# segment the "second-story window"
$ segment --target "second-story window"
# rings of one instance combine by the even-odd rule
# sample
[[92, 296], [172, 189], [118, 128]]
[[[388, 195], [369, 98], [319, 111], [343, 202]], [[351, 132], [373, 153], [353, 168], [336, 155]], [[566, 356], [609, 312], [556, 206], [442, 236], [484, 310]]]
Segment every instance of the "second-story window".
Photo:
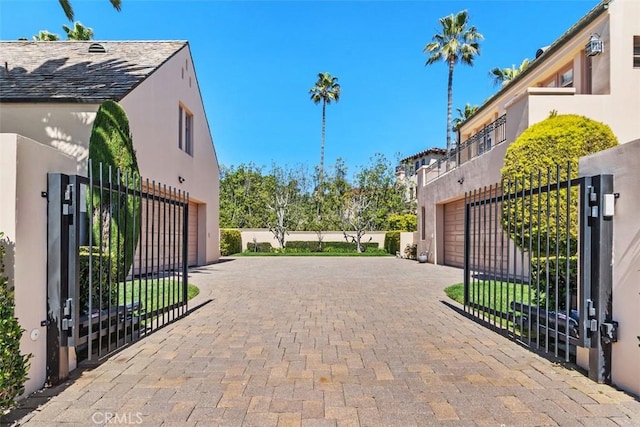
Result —
[[559, 86], [562, 87], [573, 87], [573, 68], [569, 68], [559, 74]]
[[633, 67], [636, 68], [640, 68], [640, 36], [634, 36], [633, 39]]
[[188, 155], [193, 155], [193, 114], [182, 105], [179, 105], [179, 115], [178, 122], [179, 126], [178, 139], [178, 145], [179, 149], [185, 151]]

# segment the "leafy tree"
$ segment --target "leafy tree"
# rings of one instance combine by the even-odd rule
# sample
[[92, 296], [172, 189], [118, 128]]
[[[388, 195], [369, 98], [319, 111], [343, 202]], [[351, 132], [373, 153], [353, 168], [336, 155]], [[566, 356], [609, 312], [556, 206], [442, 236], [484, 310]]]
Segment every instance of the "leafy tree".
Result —
[[267, 206], [273, 187], [273, 181], [268, 179], [263, 173], [262, 169], [252, 163], [240, 165], [236, 167], [221, 167], [220, 176], [220, 227], [225, 228], [264, 228], [269, 218], [269, 211]]
[[529, 58], [525, 58], [517, 69], [514, 64], [509, 68], [501, 68], [497, 67], [492, 69], [489, 73], [493, 80], [495, 85], [504, 85], [508, 83], [516, 77], [526, 69], [530, 64]]
[[74, 22], [73, 27], [68, 27], [67, 25], [63, 25], [62, 27], [66, 34], [68, 40], [85, 41], [93, 39], [94, 33], [93, 28], [85, 27], [80, 21]]
[[[116, 170], [120, 170], [120, 184], [135, 188], [139, 178], [138, 166], [126, 113], [118, 103], [108, 100], [101, 104], [96, 114], [89, 142], [89, 157], [92, 161], [92, 173], [95, 180], [100, 179], [101, 174], [107, 180], [109, 167], [112, 167], [112, 180], [117, 182], [118, 176]], [[102, 242], [103, 248], [108, 248], [121, 270], [121, 275], [117, 280], [124, 280], [133, 262], [134, 253], [130, 248], [136, 247], [139, 237], [139, 227], [132, 229], [134, 224], [140, 224], [141, 206], [138, 198], [98, 190], [93, 192], [94, 219], [93, 244], [98, 245]], [[112, 246], [109, 248], [109, 238]]]
[[[75, 14], [70, 0], [58, 0], [60, 5], [64, 11], [65, 15], [70, 22], [74, 21]], [[109, 0], [115, 10], [121, 11], [121, 0]]]
[[446, 137], [447, 151], [451, 150], [452, 109], [453, 93], [453, 78], [454, 66], [459, 62], [472, 66], [475, 57], [480, 54], [479, 45], [478, 41], [484, 39], [475, 26], [470, 26], [467, 11], [463, 10], [454, 15], [453, 14], [439, 19], [442, 27], [442, 33], [438, 33], [433, 36], [432, 41], [426, 45], [423, 51], [429, 55], [425, 65], [430, 65], [436, 62], [443, 61], [448, 65], [448, 95]]
[[362, 239], [367, 231], [381, 230], [385, 227], [388, 216], [393, 213], [403, 212], [406, 208], [404, 200], [404, 187], [396, 185], [394, 169], [384, 155], [376, 154], [371, 160], [369, 165], [361, 169], [356, 175], [353, 189], [349, 191], [343, 196], [341, 214], [342, 230], [346, 240], [350, 240], [357, 244], [358, 252], [363, 250]]
[[303, 194], [306, 187], [306, 177], [302, 170], [295, 170], [284, 168], [274, 165], [270, 174], [269, 178], [273, 183], [273, 190], [268, 201], [267, 206], [271, 213], [267, 225], [270, 230], [278, 242], [281, 249], [285, 247], [286, 236], [290, 230], [297, 230], [301, 223], [300, 196]]
[[417, 215], [412, 213], [391, 213], [387, 219], [386, 226], [385, 228], [390, 231], [398, 231], [413, 232], [417, 230]]
[[330, 104], [333, 101], [338, 102], [341, 94], [341, 88], [338, 82], [338, 77], [332, 76], [328, 73], [318, 73], [318, 79], [313, 87], [309, 91], [311, 100], [316, 104], [322, 103], [322, 122], [321, 145], [319, 175], [319, 183], [321, 184], [323, 180], [324, 168], [324, 152], [325, 140], [326, 118], [326, 105]]
[[58, 41], [60, 38], [58, 34], [52, 33], [46, 30], [40, 30], [38, 34], [32, 37], [34, 41]]

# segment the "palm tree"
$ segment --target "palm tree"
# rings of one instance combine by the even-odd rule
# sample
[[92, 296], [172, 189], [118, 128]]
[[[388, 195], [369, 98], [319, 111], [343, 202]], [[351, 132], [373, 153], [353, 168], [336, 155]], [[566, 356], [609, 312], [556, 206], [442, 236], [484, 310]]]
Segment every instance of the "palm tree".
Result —
[[[71, 22], [74, 20], [74, 11], [70, 0], [58, 0], [68, 20]], [[109, 0], [112, 5], [117, 11], [121, 11], [121, 0]]]
[[439, 19], [442, 29], [442, 33], [434, 35], [431, 42], [426, 45], [423, 51], [429, 55], [425, 65], [430, 65], [439, 61], [444, 61], [448, 66], [448, 96], [446, 136], [447, 150], [451, 151], [452, 105], [452, 93], [453, 73], [455, 64], [459, 62], [472, 66], [475, 56], [480, 54], [478, 41], [484, 39], [483, 35], [478, 32], [476, 26], [469, 26], [467, 10], [463, 10], [454, 15], [453, 14]]
[[452, 130], [457, 131], [462, 124], [464, 122], [474, 114], [476, 113], [480, 106], [475, 105], [471, 106], [468, 102], [463, 109], [459, 108], [455, 109], [458, 113], [458, 117], [453, 120], [453, 125]]
[[309, 90], [310, 98], [316, 105], [322, 102], [322, 128], [319, 180], [319, 184], [321, 184], [323, 179], [324, 165], [325, 126], [326, 122], [326, 105], [330, 104], [333, 101], [338, 102], [341, 94], [341, 88], [338, 82], [338, 77], [331, 76], [330, 73], [318, 73], [318, 79], [313, 87]]
[[493, 80], [495, 85], [504, 85], [512, 80], [526, 69], [530, 64], [530, 60], [527, 58], [525, 58], [517, 69], [513, 64], [511, 68], [493, 68], [489, 73]]
[[84, 41], [93, 39], [94, 33], [91, 27], [86, 27], [80, 22], [78, 21], [74, 23], [73, 28], [63, 25], [62, 27], [66, 34], [68, 40]]
[[50, 32], [46, 30], [40, 30], [38, 34], [33, 36], [33, 40], [38, 41], [57, 41], [60, 39], [58, 34], [50, 33]]

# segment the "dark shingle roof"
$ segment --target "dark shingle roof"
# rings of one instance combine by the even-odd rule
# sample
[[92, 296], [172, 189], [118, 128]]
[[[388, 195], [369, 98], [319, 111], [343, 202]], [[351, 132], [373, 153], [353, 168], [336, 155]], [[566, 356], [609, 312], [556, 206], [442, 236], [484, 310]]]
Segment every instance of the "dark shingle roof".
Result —
[[[98, 103], [108, 99], [120, 100], [141, 82], [181, 49], [189, 44], [185, 41], [58, 41], [53, 42], [19, 41], [1, 41], [0, 46], [0, 102], [77, 102]], [[89, 53], [89, 47], [95, 43], [99, 43], [107, 50], [103, 53]]]

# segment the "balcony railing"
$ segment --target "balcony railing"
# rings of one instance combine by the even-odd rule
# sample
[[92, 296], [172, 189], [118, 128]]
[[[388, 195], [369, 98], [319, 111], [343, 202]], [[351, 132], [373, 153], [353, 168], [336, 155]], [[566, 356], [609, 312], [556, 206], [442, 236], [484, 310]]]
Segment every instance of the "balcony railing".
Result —
[[423, 176], [423, 184], [431, 181], [443, 174], [458, 167], [466, 162], [491, 150], [493, 146], [503, 143], [506, 139], [506, 114], [496, 119], [494, 122], [490, 123], [478, 132], [470, 137], [462, 143], [457, 145], [448, 155], [434, 163], [426, 167], [422, 170]]

